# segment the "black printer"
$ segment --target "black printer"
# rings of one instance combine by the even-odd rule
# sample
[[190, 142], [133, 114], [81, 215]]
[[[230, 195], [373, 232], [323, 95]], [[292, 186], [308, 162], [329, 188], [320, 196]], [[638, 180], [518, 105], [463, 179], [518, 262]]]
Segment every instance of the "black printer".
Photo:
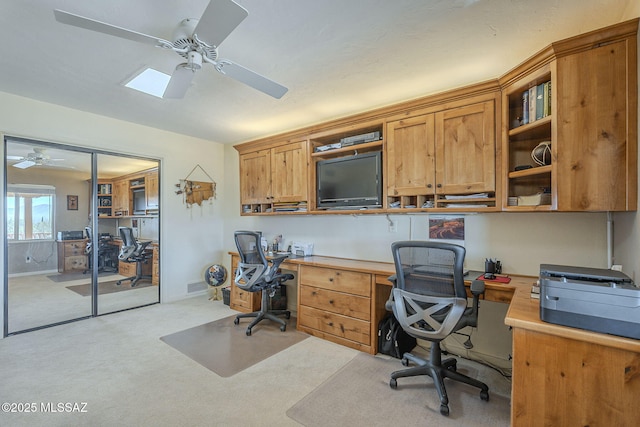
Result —
[[631, 279], [621, 272], [614, 270], [544, 264], [540, 264], [540, 319], [546, 322], [631, 338], [640, 339], [640, 288], [636, 287]]

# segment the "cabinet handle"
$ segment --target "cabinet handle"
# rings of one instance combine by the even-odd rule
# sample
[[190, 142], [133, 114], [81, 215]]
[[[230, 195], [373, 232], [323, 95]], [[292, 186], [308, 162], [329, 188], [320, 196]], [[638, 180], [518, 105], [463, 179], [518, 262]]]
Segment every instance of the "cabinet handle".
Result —
[[334, 300], [329, 300], [329, 304], [333, 305], [334, 304]]
[[333, 327], [333, 322], [329, 322], [328, 325], [331, 327]]
[[317, 292], [316, 291], [312, 291], [311, 295], [313, 296], [317, 295]]
[[327, 279], [330, 281], [328, 282], [333, 282], [334, 279], [332, 278]]
[[440, 184], [437, 184], [437, 188], [442, 188], [442, 184], [438, 183]]
[[427, 184], [427, 188], [432, 188], [432, 184], [428, 183], [430, 184]]

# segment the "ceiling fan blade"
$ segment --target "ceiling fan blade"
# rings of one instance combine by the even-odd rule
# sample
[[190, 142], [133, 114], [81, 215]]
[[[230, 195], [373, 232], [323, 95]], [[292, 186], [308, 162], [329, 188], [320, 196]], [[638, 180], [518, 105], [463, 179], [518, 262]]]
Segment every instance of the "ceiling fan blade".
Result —
[[163, 95], [163, 98], [167, 98], [176, 99], [183, 98], [187, 91], [193, 78], [195, 71], [187, 67], [186, 64], [179, 64], [172, 75]]
[[231, 0], [211, 0], [199, 21], [194, 31], [198, 39], [212, 46], [219, 46], [227, 37], [248, 15], [248, 11], [238, 4]]
[[24, 160], [24, 161], [14, 164], [11, 166], [21, 169], [25, 169], [35, 165], [37, 164], [33, 161], [29, 160]]
[[288, 90], [287, 88], [242, 66], [227, 60], [220, 60], [215, 67], [221, 73], [241, 82], [277, 99], [280, 99]]
[[142, 43], [149, 44], [156, 46], [161, 46], [168, 47], [171, 43], [163, 39], [147, 35], [110, 24], [84, 17], [61, 10], [55, 9], [54, 12], [55, 18], [58, 22], [85, 29], [110, 35]]

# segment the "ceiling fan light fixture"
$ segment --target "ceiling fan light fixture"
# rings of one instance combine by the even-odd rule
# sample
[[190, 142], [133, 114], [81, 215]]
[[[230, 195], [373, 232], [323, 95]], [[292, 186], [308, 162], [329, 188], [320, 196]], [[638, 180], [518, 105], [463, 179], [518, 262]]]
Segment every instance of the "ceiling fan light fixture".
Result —
[[147, 94], [162, 98], [171, 76], [151, 68], [146, 68], [124, 84], [124, 86]]

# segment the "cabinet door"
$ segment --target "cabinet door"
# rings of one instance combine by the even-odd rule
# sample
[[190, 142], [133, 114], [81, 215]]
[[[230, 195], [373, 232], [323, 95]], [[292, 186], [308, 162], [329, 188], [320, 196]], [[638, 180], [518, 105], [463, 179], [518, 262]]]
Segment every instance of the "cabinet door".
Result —
[[271, 173], [272, 179], [271, 186], [273, 201], [278, 202], [293, 202], [306, 201], [308, 192], [308, 164], [307, 147], [306, 142], [298, 142], [271, 149]]
[[121, 212], [125, 215], [129, 215], [129, 182], [126, 180], [119, 180], [113, 182], [113, 210], [114, 214]]
[[434, 115], [420, 116], [388, 123], [386, 139], [387, 145], [387, 192], [389, 196], [396, 196], [424, 194], [433, 194], [434, 181], [435, 177], [434, 166], [435, 149], [434, 142]]
[[261, 150], [254, 152], [240, 155], [240, 181], [241, 203], [244, 204], [267, 203], [271, 202], [271, 169], [270, 150]]
[[439, 112], [435, 114], [436, 176], [436, 193], [441, 194], [458, 194], [495, 191], [495, 109], [493, 101], [485, 102]]
[[634, 101], [637, 91], [635, 58], [635, 40], [628, 39], [557, 59], [558, 124], [557, 153], [558, 194], [557, 198], [558, 210], [620, 211], [636, 209], [637, 187], [636, 162], [637, 151], [635, 135], [637, 124], [635, 117], [637, 105]]
[[159, 203], [159, 189], [158, 172], [151, 172], [146, 174], [145, 179], [145, 186], [146, 208], [149, 209], [158, 209]]

